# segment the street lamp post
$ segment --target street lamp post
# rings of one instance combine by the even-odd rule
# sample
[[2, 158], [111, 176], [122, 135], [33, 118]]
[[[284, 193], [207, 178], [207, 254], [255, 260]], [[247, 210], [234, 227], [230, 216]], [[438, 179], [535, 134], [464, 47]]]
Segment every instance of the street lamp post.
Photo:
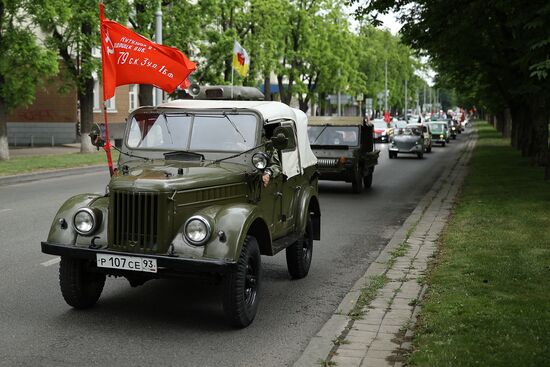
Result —
[[387, 72], [388, 74], [387, 67], [387, 59], [385, 62], [385, 77], [384, 96], [384, 113], [388, 111], [388, 96], [387, 79]]

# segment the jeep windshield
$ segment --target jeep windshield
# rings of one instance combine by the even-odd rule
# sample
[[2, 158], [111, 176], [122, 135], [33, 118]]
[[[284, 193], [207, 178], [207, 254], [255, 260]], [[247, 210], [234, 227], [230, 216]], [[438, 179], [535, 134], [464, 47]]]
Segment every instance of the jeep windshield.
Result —
[[137, 150], [159, 150], [173, 152], [177, 151], [200, 152], [241, 152], [255, 147], [258, 118], [252, 114], [235, 114], [219, 112], [217, 113], [138, 113], [133, 116], [128, 134], [126, 138], [126, 144], [129, 148]]
[[358, 137], [359, 131], [358, 127], [350, 126], [308, 126], [308, 134], [310, 145], [314, 146], [316, 145], [335, 146], [333, 145], [358, 146]]

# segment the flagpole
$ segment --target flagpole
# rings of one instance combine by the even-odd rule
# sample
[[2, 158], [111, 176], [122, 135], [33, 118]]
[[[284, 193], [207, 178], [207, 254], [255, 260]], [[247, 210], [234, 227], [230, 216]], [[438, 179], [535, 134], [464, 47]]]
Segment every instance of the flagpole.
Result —
[[232, 66], [231, 79], [231, 99], [233, 99], [234, 77], [234, 69]]
[[[105, 150], [107, 158], [108, 166], [110, 174], [110, 176], [113, 176], [114, 172], [114, 170], [111, 151], [111, 145], [109, 137], [108, 126], [108, 119], [107, 108], [105, 99], [103, 103], [104, 117], [105, 133], [106, 137], [105, 144], [103, 148]], [[103, 87], [103, 97], [105, 96], [104, 89]]]
[[[114, 172], [111, 150], [111, 145], [109, 136], [108, 125], [108, 121], [107, 106], [105, 100], [105, 71], [104, 66], [102, 61], [102, 91], [104, 119], [105, 133], [105, 144], [103, 148], [106, 154], [107, 160], [110, 176], [113, 176]], [[104, 18], [103, 10], [102, 6], [104, 1], [100, 0], [100, 34], [102, 41], [104, 36], [103, 31], [103, 26], [102, 22]], [[102, 51], [102, 58], [104, 54], [103, 47], [103, 41], [101, 43]]]

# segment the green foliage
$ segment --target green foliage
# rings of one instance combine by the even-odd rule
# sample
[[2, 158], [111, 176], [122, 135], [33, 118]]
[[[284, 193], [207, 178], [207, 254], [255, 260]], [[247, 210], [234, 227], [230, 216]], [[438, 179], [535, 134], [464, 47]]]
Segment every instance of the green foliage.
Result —
[[58, 65], [55, 53], [46, 49], [39, 44], [34, 32], [33, 26], [38, 10], [33, 1], [4, 1], [0, 6], [0, 55], [0, 97], [3, 101], [4, 112], [8, 112], [19, 106], [25, 106], [33, 102], [36, 87], [47, 77], [55, 74], [58, 70]]

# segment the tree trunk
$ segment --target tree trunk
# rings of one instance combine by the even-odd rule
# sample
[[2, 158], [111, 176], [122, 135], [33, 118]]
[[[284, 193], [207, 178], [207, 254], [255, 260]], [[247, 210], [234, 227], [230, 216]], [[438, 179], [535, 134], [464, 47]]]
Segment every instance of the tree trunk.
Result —
[[511, 138], [512, 121], [512, 117], [511, 113], [510, 108], [505, 108], [504, 113], [504, 117], [503, 136], [506, 138]]
[[307, 113], [307, 112], [309, 108], [310, 95], [308, 94], [307, 93], [305, 98], [301, 95], [299, 95], [299, 109], [305, 113]]
[[493, 124], [497, 131], [503, 135], [504, 131], [504, 125], [505, 117], [504, 110], [499, 110], [495, 116], [494, 117], [495, 120]]
[[140, 85], [139, 86], [139, 93], [138, 97], [140, 106], [153, 106], [153, 86], [151, 85], [146, 84], [142, 84]]
[[89, 153], [94, 152], [95, 147], [91, 144], [91, 140], [88, 134], [90, 133], [93, 122], [93, 96], [94, 82], [93, 78], [90, 78], [85, 81], [83, 88], [78, 91], [78, 96], [80, 108], [81, 136], [81, 153]]
[[532, 123], [531, 135], [531, 143], [529, 151], [530, 156], [534, 157], [537, 164], [541, 166], [546, 166], [548, 159], [548, 124], [550, 119], [550, 115], [548, 111], [548, 104], [543, 94], [542, 93], [536, 97], [533, 97], [529, 106], [530, 119]]
[[271, 94], [270, 81], [270, 77], [269, 75], [265, 75], [264, 78], [264, 92], [265, 100], [267, 101], [271, 101]]
[[2, 97], [0, 97], [0, 161], [9, 160], [9, 150], [7, 134], [7, 126], [5, 105], [4, 101]]
[[522, 146], [523, 126], [523, 108], [518, 104], [516, 105], [511, 105], [510, 110], [512, 118], [512, 137], [511, 142], [513, 147], [521, 151]]

